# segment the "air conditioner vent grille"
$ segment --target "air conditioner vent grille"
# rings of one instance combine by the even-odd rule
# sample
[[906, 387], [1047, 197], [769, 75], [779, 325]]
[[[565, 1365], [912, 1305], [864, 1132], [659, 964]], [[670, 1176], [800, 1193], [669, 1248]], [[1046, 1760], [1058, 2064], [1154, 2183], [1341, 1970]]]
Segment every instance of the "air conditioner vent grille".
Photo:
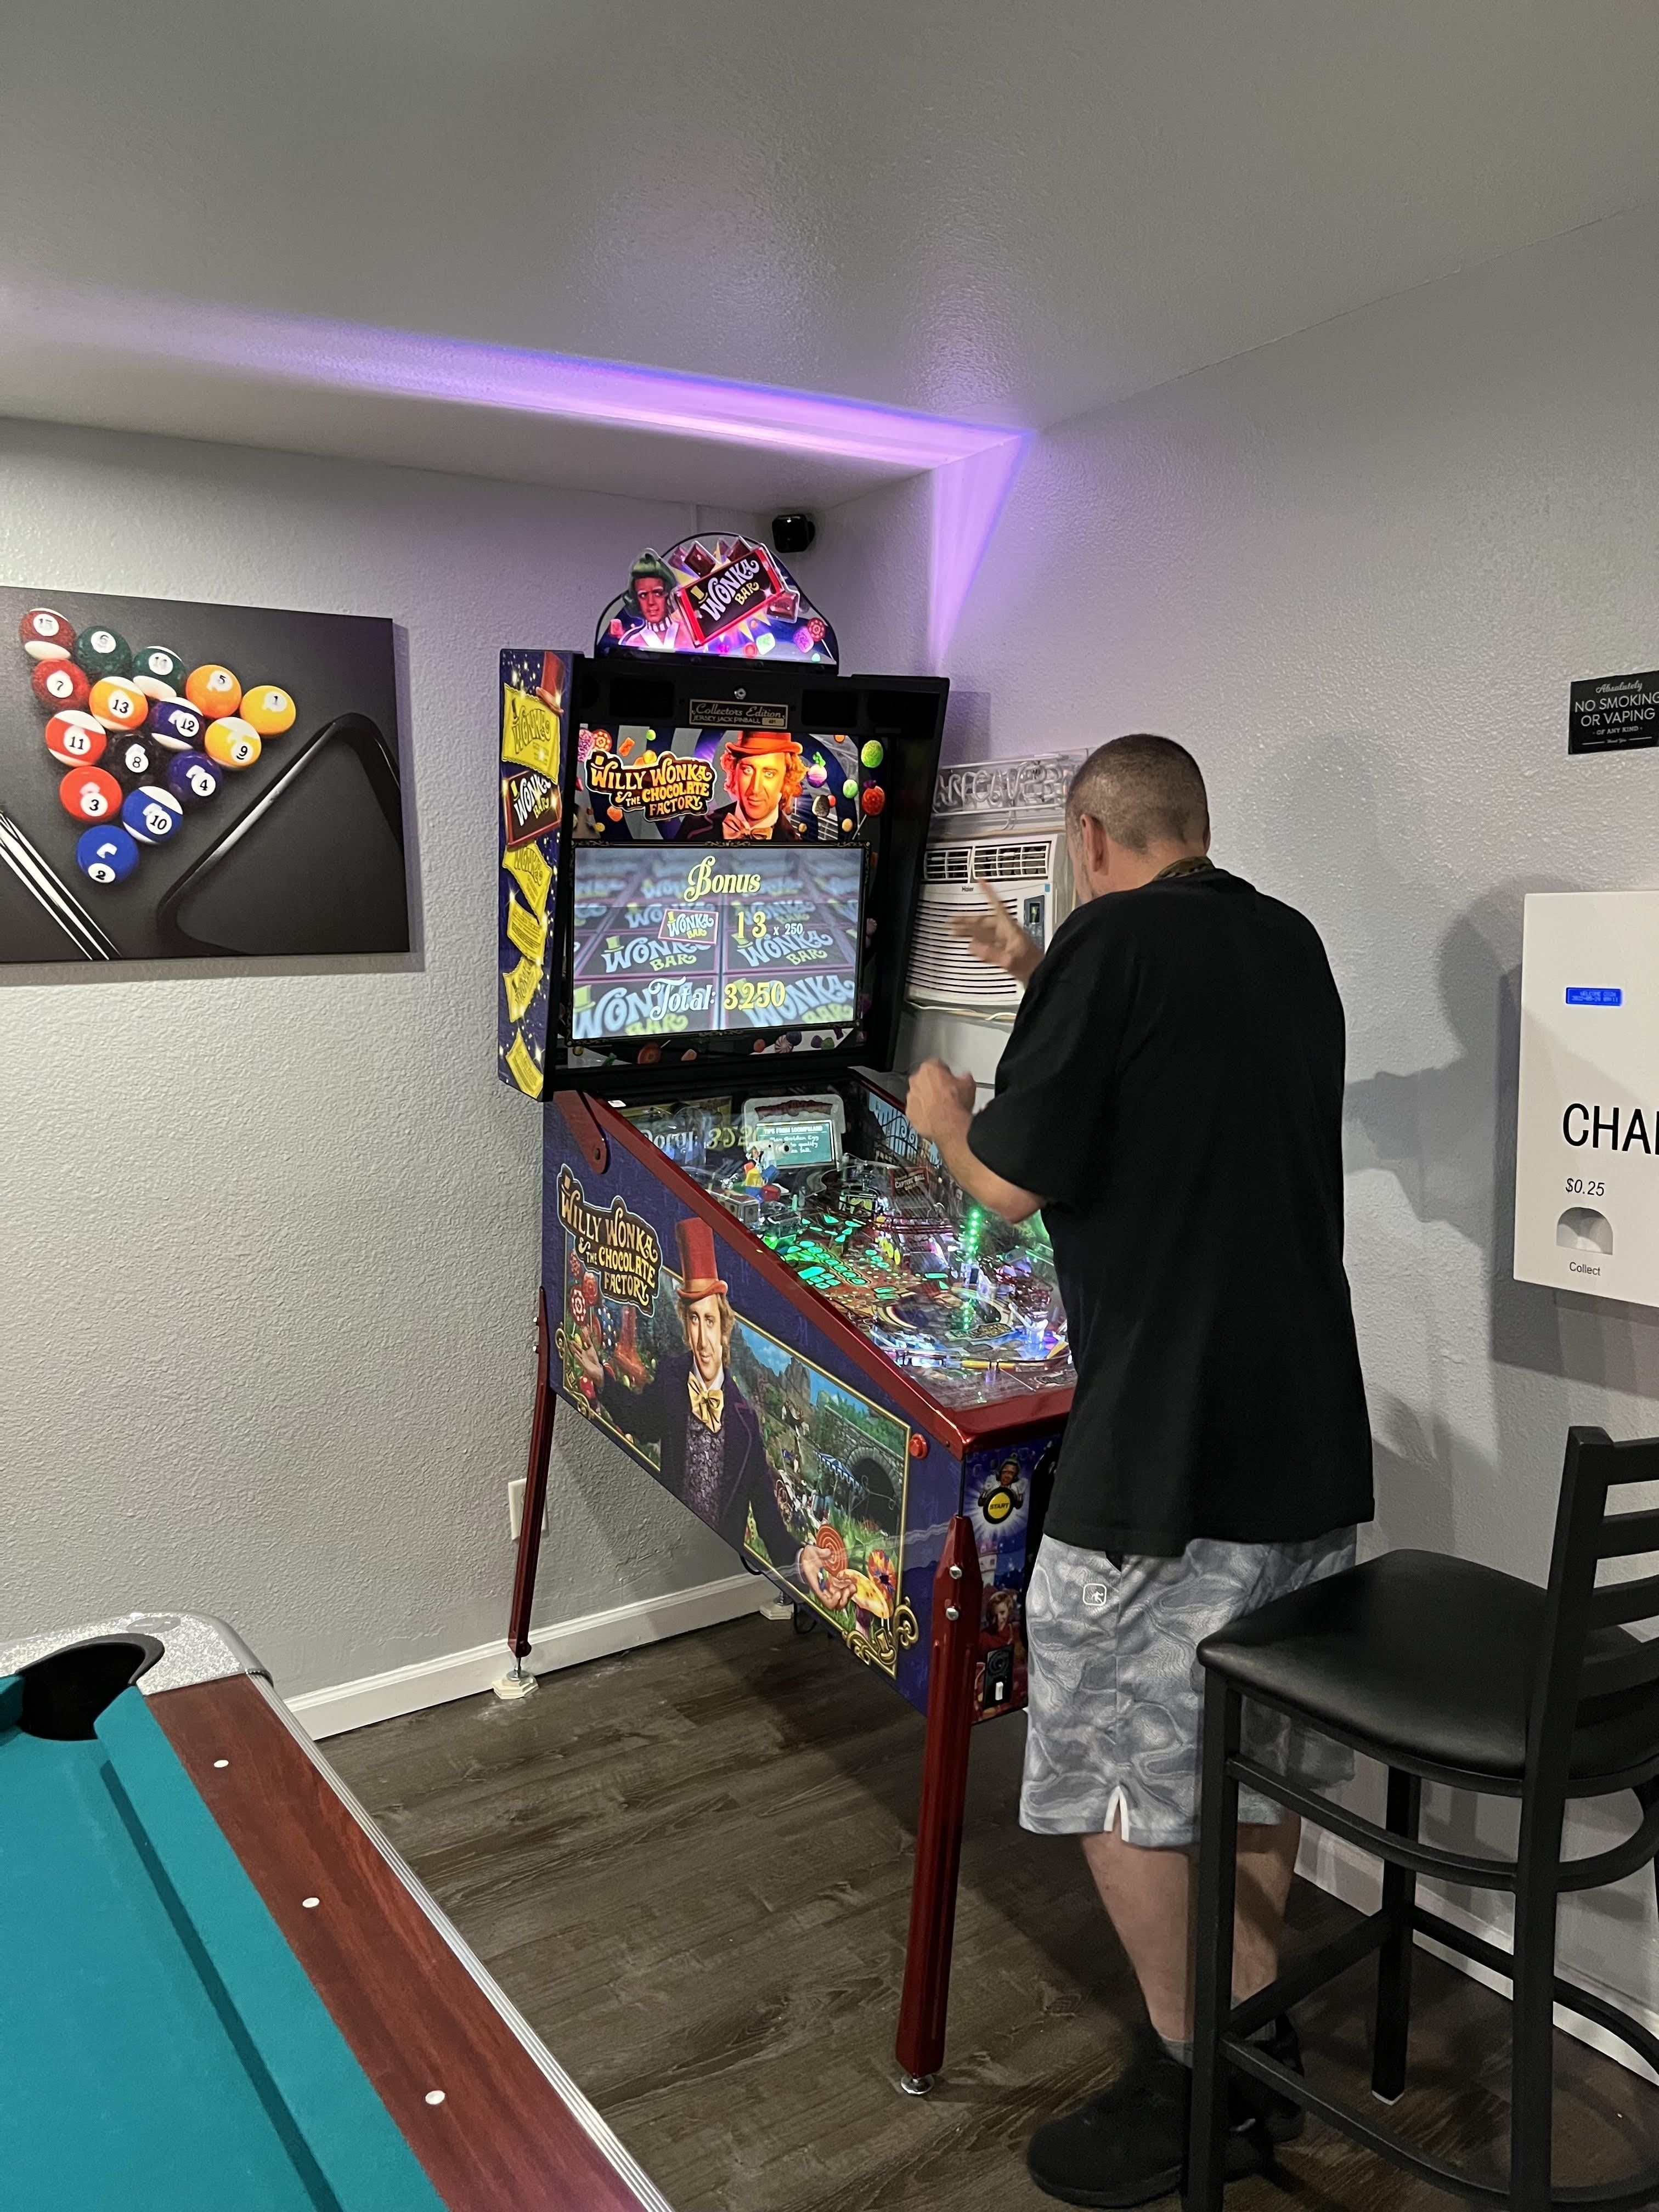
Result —
[[964, 943], [951, 933], [951, 919], [962, 908], [936, 904], [924, 898], [918, 915], [908, 978], [908, 994], [914, 1000], [975, 1006], [1017, 1006], [1022, 994], [1013, 978], [975, 958]]
[[931, 846], [924, 854], [924, 881], [929, 883], [963, 883], [977, 879], [1009, 880], [1047, 880], [1052, 873], [1054, 854], [1051, 839], [996, 842], [959, 842]]

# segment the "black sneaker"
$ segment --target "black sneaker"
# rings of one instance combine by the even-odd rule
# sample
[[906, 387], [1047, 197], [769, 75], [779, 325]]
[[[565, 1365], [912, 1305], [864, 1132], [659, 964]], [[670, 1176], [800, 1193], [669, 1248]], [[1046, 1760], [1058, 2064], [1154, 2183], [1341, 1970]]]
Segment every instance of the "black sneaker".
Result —
[[[1133, 2207], [1179, 2191], [1185, 2175], [1192, 2081], [1191, 2069], [1169, 2056], [1149, 2027], [1140, 2031], [1128, 2067], [1109, 2087], [1072, 2112], [1036, 2130], [1028, 2147], [1028, 2172], [1039, 2190], [1066, 2203], [1084, 2207]], [[1264, 2126], [1251, 2110], [1237, 2120], [1227, 2139], [1225, 2172], [1229, 2179], [1263, 2171], [1272, 2156]]]
[[[1299, 2139], [1305, 2129], [1306, 2115], [1303, 2107], [1289, 2096], [1234, 2069], [1230, 2070], [1230, 2112], [1232, 2125], [1254, 2124], [1259, 2127], [1275, 2147]], [[1265, 2054], [1300, 2075], [1304, 2072], [1297, 2030], [1287, 2014], [1275, 2021], [1273, 2037], [1260, 2045]]]

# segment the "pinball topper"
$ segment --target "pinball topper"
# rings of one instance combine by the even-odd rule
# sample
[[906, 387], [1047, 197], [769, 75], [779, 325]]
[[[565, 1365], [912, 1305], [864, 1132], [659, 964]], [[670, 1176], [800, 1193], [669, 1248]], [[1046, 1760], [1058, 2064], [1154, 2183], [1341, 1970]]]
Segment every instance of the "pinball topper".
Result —
[[777, 556], [765, 544], [735, 534], [709, 533], [682, 540], [663, 554], [647, 549], [631, 564], [628, 588], [605, 610], [597, 629], [594, 652], [686, 653], [837, 665], [837, 646], [834, 630], [807, 599]]

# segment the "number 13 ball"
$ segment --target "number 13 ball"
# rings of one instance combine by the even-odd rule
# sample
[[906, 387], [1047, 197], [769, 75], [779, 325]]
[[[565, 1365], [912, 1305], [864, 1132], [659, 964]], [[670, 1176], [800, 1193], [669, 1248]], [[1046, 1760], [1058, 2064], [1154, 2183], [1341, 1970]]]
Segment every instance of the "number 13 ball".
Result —
[[89, 711], [108, 728], [121, 731], [137, 730], [144, 724], [151, 702], [134, 684], [125, 678], [103, 678], [92, 684], [88, 702]]

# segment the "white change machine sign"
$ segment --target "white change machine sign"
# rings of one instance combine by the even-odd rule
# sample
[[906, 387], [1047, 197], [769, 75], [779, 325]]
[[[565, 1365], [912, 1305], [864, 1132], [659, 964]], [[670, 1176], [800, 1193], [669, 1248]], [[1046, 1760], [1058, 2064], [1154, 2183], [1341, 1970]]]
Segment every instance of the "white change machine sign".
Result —
[[1525, 902], [1513, 1272], [1517, 1279], [1659, 1307], [1659, 890], [1528, 895]]

